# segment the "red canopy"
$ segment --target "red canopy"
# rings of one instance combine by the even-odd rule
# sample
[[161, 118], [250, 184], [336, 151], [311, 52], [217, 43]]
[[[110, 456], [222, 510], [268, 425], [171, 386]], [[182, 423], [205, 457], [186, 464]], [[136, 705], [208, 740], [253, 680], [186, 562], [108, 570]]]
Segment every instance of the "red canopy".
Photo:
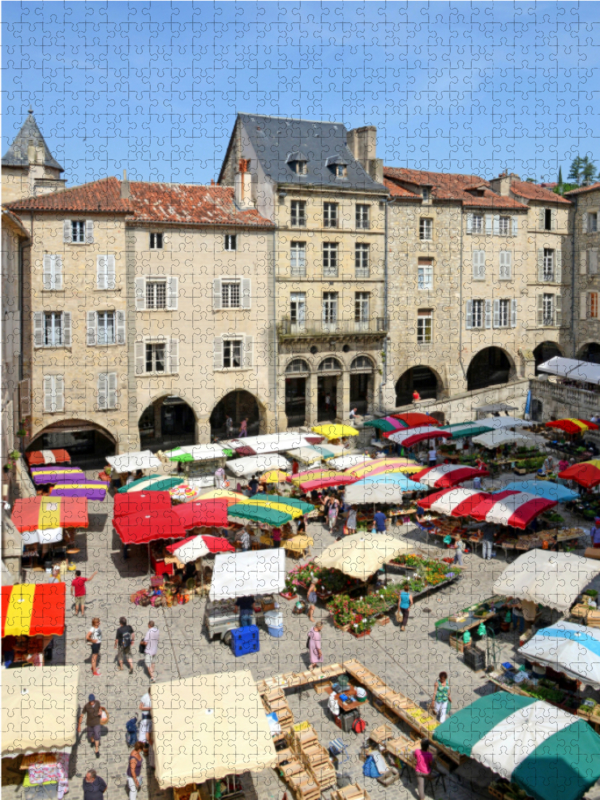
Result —
[[148, 508], [145, 512], [128, 514], [128, 515], [113, 519], [113, 525], [123, 544], [143, 544], [162, 539], [181, 539], [185, 537], [186, 532], [173, 508], [156, 510]]
[[418, 505], [425, 510], [430, 509], [439, 501], [444, 500], [446, 501], [435, 510], [441, 513], [447, 514], [453, 517], [470, 516], [472, 511], [477, 505], [490, 496], [487, 492], [452, 487], [444, 490], [433, 493], [425, 497], [419, 499]]
[[190, 503], [185, 503], [178, 506], [174, 509], [183, 527], [187, 530], [197, 527], [204, 526], [228, 527], [229, 523], [227, 512], [229, 506], [239, 502], [239, 498], [214, 498], [206, 500], [200, 500]]
[[525, 529], [530, 522], [538, 515], [556, 506], [557, 502], [527, 493], [510, 490], [504, 490], [491, 495], [472, 508], [470, 516], [479, 521], [485, 521]]
[[349, 475], [342, 475], [338, 476], [313, 480], [300, 483], [301, 490], [306, 493], [312, 490], [342, 485], [348, 485], [354, 483], [359, 479], [355, 476]]
[[575, 481], [582, 486], [588, 489], [593, 488], [600, 484], [600, 460], [596, 459], [572, 465], [558, 474], [559, 478]]
[[[235, 548], [226, 538], [208, 535], [201, 535], [200, 537], [210, 552], [214, 554], [224, 552], [235, 552]], [[195, 535], [167, 546], [165, 549], [170, 552], [176, 554], [176, 551], [188, 543], [193, 541], [198, 537]]]
[[21, 533], [51, 528], [88, 528], [88, 516], [87, 499], [83, 497], [35, 496], [33, 497], [16, 499], [12, 514], [12, 521]]
[[16, 635], [31, 636], [42, 635], [46, 636], [63, 634], [65, 627], [66, 583], [56, 584], [23, 584], [12, 586], [2, 587], [1, 620], [1, 636]]
[[[72, 460], [66, 449], [55, 449], [57, 450], [33, 451], [26, 454], [27, 463], [31, 466], [36, 465], [44, 465], [47, 463], [68, 463]], [[48, 462], [46, 460], [46, 454], [51, 453], [52, 460]]]
[[114, 503], [113, 514], [114, 518], [126, 516], [132, 514], [152, 512], [171, 509], [172, 504], [170, 495], [168, 491], [149, 491], [146, 492], [117, 493], [114, 497]]
[[431, 425], [439, 426], [442, 424], [433, 417], [427, 414], [420, 412], [407, 412], [405, 413], [393, 414], [389, 415], [401, 421], [409, 428]]
[[411, 476], [412, 480], [424, 483], [432, 488], [447, 488], [455, 486], [460, 483], [467, 480], [471, 480], [477, 477], [484, 477], [489, 476], [488, 470], [484, 468], [480, 468], [461, 465], [449, 464], [426, 468]]

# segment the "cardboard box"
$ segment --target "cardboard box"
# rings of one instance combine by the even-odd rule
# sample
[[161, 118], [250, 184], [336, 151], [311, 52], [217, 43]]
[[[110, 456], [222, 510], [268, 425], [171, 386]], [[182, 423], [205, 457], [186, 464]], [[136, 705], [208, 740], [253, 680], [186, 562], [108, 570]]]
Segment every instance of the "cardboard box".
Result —
[[596, 560], [600, 560], [600, 548], [587, 548], [584, 553], [584, 557], [589, 558], [595, 559]]

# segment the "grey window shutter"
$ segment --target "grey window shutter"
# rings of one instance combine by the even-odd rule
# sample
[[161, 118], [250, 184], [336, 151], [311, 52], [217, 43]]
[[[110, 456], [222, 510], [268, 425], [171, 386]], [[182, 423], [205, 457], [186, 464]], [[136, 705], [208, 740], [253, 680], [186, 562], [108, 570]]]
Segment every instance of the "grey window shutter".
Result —
[[498, 298], [493, 301], [493, 327], [498, 328], [500, 324], [500, 302]]
[[118, 387], [117, 374], [116, 372], [112, 372], [107, 374], [108, 384], [108, 409], [115, 409], [117, 406], [117, 391]]
[[85, 240], [86, 244], [90, 244], [94, 243], [94, 221], [90, 219], [85, 221]]
[[555, 283], [562, 283], [562, 250], [555, 250]]
[[108, 406], [108, 373], [100, 373], [98, 376], [98, 383], [97, 404], [99, 410], [107, 410]]
[[545, 227], [545, 209], [540, 207], [539, 211], [539, 215], [538, 225], [539, 229], [543, 230]]
[[34, 347], [36, 348], [43, 347], [44, 343], [44, 316], [43, 312], [34, 312], [33, 316], [34, 330]]
[[244, 278], [241, 282], [241, 307], [244, 309], [251, 309], [251, 280]]
[[116, 260], [114, 255], [107, 255], [107, 289], [115, 289], [116, 285]]
[[537, 254], [538, 282], [544, 282], [544, 253], [543, 249], [538, 249]]
[[588, 227], [588, 218], [587, 213], [584, 213], [582, 219], [582, 231], [583, 233], [587, 233]]
[[473, 301], [469, 299], [466, 303], [466, 329], [472, 329], [473, 325]]
[[19, 398], [20, 418], [25, 419], [31, 415], [31, 387], [29, 379], [25, 379], [19, 382]]
[[216, 337], [214, 340], [214, 347], [213, 351], [214, 357], [214, 369], [219, 370], [223, 369], [223, 337]]
[[494, 235], [499, 235], [500, 231], [500, 226], [499, 224], [500, 216], [496, 214], [494, 215], [493, 216], [493, 231]]
[[511, 328], [515, 328], [517, 324], [517, 303], [515, 299], [511, 299]]
[[57, 412], [64, 412], [65, 406], [65, 385], [64, 376], [58, 375], [54, 376], [55, 384], [55, 404]]
[[243, 347], [243, 358], [244, 368], [249, 369], [253, 368], [253, 336], [244, 336]]
[[556, 294], [554, 299], [555, 307], [555, 324], [558, 328], [562, 326], [562, 298], [560, 294]]
[[179, 339], [171, 338], [168, 343], [168, 356], [169, 360], [168, 367], [168, 372], [171, 374], [177, 374], [179, 370]]
[[536, 297], [536, 317], [537, 327], [543, 327], [543, 294], [538, 294]]
[[46, 253], [43, 257], [43, 290], [52, 290], [54, 287], [54, 266], [53, 261], [55, 257]]
[[491, 235], [493, 230], [493, 216], [490, 214], [486, 214], [485, 217], [486, 235]]
[[53, 280], [54, 284], [53, 288], [56, 290], [63, 290], [63, 264], [61, 255], [54, 255], [53, 258]]
[[43, 381], [43, 392], [44, 390], [43, 408], [45, 413], [52, 413], [54, 410], [54, 376], [45, 375]]
[[86, 338], [87, 346], [95, 346], [97, 342], [97, 313], [93, 311], [87, 311], [87, 325]]
[[551, 209], [551, 229], [552, 231], [556, 231], [558, 227], [557, 220], [557, 209]]
[[492, 300], [485, 300], [485, 328], [489, 330], [492, 326]]
[[125, 320], [126, 322], [125, 312], [121, 311], [116, 311], [116, 343], [119, 345], [124, 345], [126, 341], [126, 329]]
[[146, 281], [145, 277], [139, 277], [135, 279], [135, 302], [137, 311], [145, 310], [146, 306]]
[[108, 289], [108, 255], [97, 255], [97, 289], [102, 290]]
[[589, 298], [587, 292], [580, 292], [580, 320], [585, 320], [588, 318], [589, 308]]
[[178, 310], [178, 277], [174, 276], [167, 277], [166, 286], [166, 304], [167, 310]]
[[512, 216], [512, 236], [517, 236], [518, 234], [518, 226], [519, 220], [518, 216]]
[[140, 375], [145, 373], [145, 343], [142, 341], [135, 341], [135, 352], [136, 374]]
[[587, 275], [587, 262], [588, 260], [586, 251], [580, 251], [580, 262], [579, 271], [580, 275]]
[[63, 312], [63, 342], [65, 347], [72, 347], [72, 317], [71, 312]]
[[466, 231], [467, 229], [467, 234], [471, 234], [472, 233], [473, 223], [473, 214], [468, 212], [467, 217], [467, 224]]
[[220, 278], [215, 278], [213, 284], [213, 310], [221, 310], [222, 306], [222, 282]]
[[63, 243], [72, 243], [72, 225], [71, 220], [64, 220], [63, 225]]
[[598, 249], [591, 249], [588, 252], [589, 275], [594, 275], [598, 274]]

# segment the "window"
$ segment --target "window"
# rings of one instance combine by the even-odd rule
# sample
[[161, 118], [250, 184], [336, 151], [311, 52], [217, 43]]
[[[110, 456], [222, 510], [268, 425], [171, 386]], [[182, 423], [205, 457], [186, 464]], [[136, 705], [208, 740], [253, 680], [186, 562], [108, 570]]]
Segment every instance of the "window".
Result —
[[486, 274], [486, 258], [485, 251], [477, 250], [473, 252], [473, 280], [485, 280]]
[[50, 312], [44, 314], [44, 346], [49, 347], [61, 347], [63, 344], [63, 327], [62, 312]]
[[109, 311], [97, 312], [97, 345], [113, 345], [116, 343], [115, 316], [115, 312]]
[[237, 242], [236, 241], [237, 238], [236, 235], [226, 234], [224, 238], [224, 249], [227, 251], [235, 251]]
[[306, 242], [292, 241], [291, 244], [290, 257], [291, 275], [294, 277], [306, 277]]
[[598, 214], [595, 212], [591, 212], [587, 214], [587, 233], [594, 233], [598, 231]]
[[298, 292], [290, 294], [290, 319], [293, 331], [305, 330], [306, 312], [306, 294], [303, 292]]
[[419, 225], [419, 236], [420, 240], [427, 241], [432, 240], [433, 236], [433, 219], [429, 218], [421, 218]]
[[125, 312], [121, 311], [87, 311], [87, 346], [108, 346], [117, 344], [124, 345], [126, 341]]
[[147, 343], [145, 348], [146, 352], [146, 373], [164, 373], [166, 370], [166, 343]]
[[33, 316], [34, 336], [34, 345], [36, 348], [45, 347], [70, 347], [72, 339], [71, 324], [71, 312], [35, 312]]
[[64, 412], [65, 404], [64, 379], [64, 375], [45, 375], [43, 379], [43, 388], [44, 394], [43, 409], [45, 413], [55, 413]]
[[501, 251], [500, 254], [499, 279], [502, 280], [512, 280], [512, 253], [509, 251]]
[[338, 203], [325, 202], [324, 205], [324, 227], [331, 228], [338, 228]]
[[94, 220], [63, 220], [63, 243], [88, 244], [94, 243]]
[[370, 205], [358, 204], [356, 206], [356, 229], [370, 229]]
[[166, 280], [148, 280], [146, 283], [146, 308], [150, 310], [161, 309], [166, 309]]
[[484, 231], [484, 218], [482, 214], [472, 214], [472, 233], [477, 234], [482, 234]]
[[544, 229], [548, 231], [552, 230], [552, 209], [544, 209]]
[[472, 300], [472, 328], [484, 328], [485, 312], [485, 301], [480, 299]]
[[553, 282], [555, 279], [555, 255], [554, 250], [545, 248], [543, 252], [543, 282]]
[[99, 410], [113, 410], [117, 408], [117, 372], [110, 373], [100, 373], [98, 376], [98, 387], [97, 404]]
[[432, 341], [432, 323], [433, 315], [431, 310], [419, 310], [417, 320], [417, 342], [420, 344], [430, 344]]
[[511, 301], [507, 299], [494, 300], [494, 328], [506, 328], [510, 326], [510, 321]]
[[319, 364], [318, 371], [321, 372], [342, 372], [342, 366], [338, 359], [331, 357], [325, 359]]
[[241, 283], [237, 280], [223, 280], [221, 288], [222, 296], [221, 308], [241, 308]]
[[308, 364], [305, 360], [301, 359], [295, 359], [287, 365], [285, 372], [288, 373], [309, 373], [310, 369]]
[[511, 218], [504, 216], [500, 216], [498, 222], [498, 235], [506, 236], [510, 235], [511, 223]]
[[418, 290], [433, 290], [433, 259], [420, 259], [418, 261]]
[[346, 165], [342, 164], [335, 164], [333, 167], [334, 174], [336, 178], [345, 178], [347, 174], [347, 169]]
[[323, 245], [323, 275], [331, 277], [337, 277], [338, 263], [338, 243], [324, 242]]
[[587, 318], [598, 319], [598, 296], [599, 298], [598, 292], [588, 292], [587, 295]]
[[163, 233], [154, 233], [150, 232], [150, 249], [153, 250], [159, 249], [163, 249]]
[[293, 200], [291, 203], [291, 226], [296, 227], [306, 227], [306, 201]]
[[363, 243], [355, 243], [355, 269], [356, 277], [369, 277], [370, 261], [370, 245]]
[[555, 325], [555, 297], [551, 294], [543, 294], [543, 325], [546, 327]]
[[63, 289], [63, 270], [62, 257], [59, 255], [53, 255], [45, 254], [43, 258], [43, 289], [46, 291], [59, 291]]
[[357, 330], [368, 330], [370, 318], [370, 293], [366, 292], [357, 292], [355, 295], [355, 321]]
[[337, 325], [337, 312], [338, 294], [335, 292], [325, 292], [323, 295], [323, 303], [322, 314], [324, 327], [333, 326]]
[[102, 290], [111, 290], [116, 288], [116, 264], [114, 255], [99, 255], [97, 258], [97, 289]]
[[243, 343], [241, 339], [224, 339], [223, 344], [223, 368], [228, 369], [242, 368], [242, 363]]
[[77, 221], [73, 220], [71, 223], [71, 238], [73, 243], [85, 243], [85, 221]]
[[292, 164], [292, 168], [296, 174], [301, 175], [307, 175], [307, 163], [304, 161], [293, 161]]
[[428, 188], [423, 188], [422, 191], [422, 197], [424, 202], [428, 202], [430, 199], [430, 189]]

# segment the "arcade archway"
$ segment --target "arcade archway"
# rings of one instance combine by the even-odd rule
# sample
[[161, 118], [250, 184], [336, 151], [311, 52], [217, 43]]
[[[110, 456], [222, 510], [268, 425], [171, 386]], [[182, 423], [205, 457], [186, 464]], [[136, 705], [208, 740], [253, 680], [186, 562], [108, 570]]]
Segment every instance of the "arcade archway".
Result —
[[600, 364], [600, 344], [594, 342], [590, 342], [583, 346], [578, 353], [577, 358], [581, 360], [593, 363]]
[[154, 450], [167, 449], [193, 444], [196, 442], [196, 418], [193, 410], [187, 402], [178, 396], [165, 396], [157, 399], [145, 409], [138, 422], [141, 448]]
[[227, 438], [226, 421], [227, 417], [231, 417], [233, 424], [233, 433], [235, 437], [239, 434], [242, 420], [246, 419], [248, 435], [254, 436], [259, 434], [261, 421], [259, 404], [254, 395], [244, 390], [235, 390], [225, 395], [215, 406], [210, 416], [211, 436], [211, 441]]
[[505, 351], [497, 347], [488, 347], [476, 354], [471, 361], [467, 373], [467, 387], [468, 391], [476, 390], [495, 385], [503, 384], [509, 382], [512, 365], [509, 358]]
[[535, 348], [533, 352], [535, 359], [535, 375], [539, 374], [538, 366], [557, 356], [562, 356], [562, 351], [556, 343], [547, 341], [541, 343]]
[[422, 400], [429, 399], [437, 399], [439, 394], [443, 389], [441, 380], [432, 369], [426, 366], [415, 366], [404, 372], [396, 383], [396, 407], [410, 404], [413, 399], [413, 393], [416, 389]]

